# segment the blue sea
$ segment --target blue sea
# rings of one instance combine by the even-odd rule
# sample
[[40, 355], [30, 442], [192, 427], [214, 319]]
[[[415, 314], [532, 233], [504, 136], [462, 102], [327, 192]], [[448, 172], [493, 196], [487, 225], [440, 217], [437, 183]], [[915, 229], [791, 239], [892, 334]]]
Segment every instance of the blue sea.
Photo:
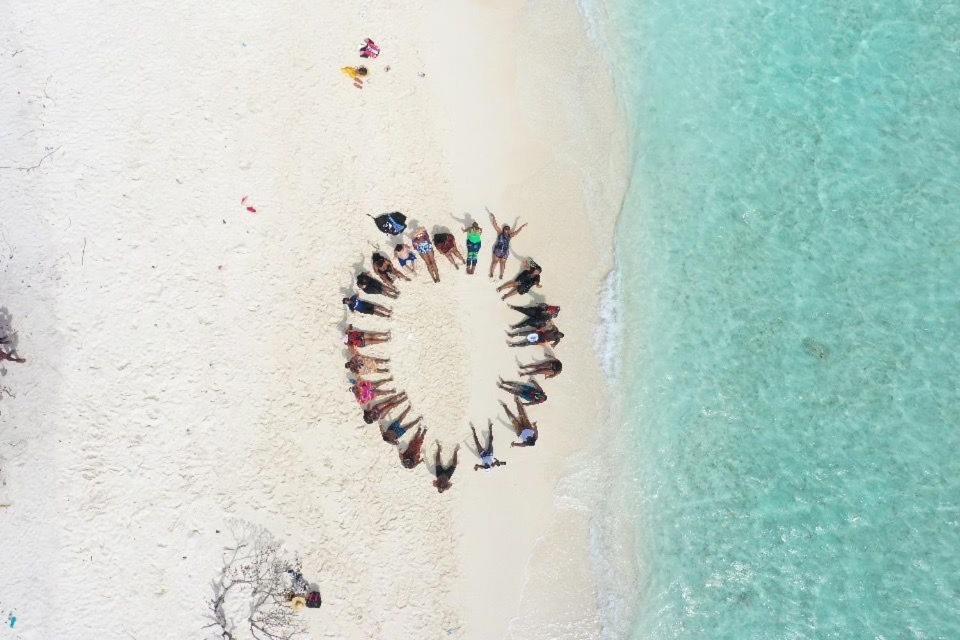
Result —
[[960, 91], [960, 3], [948, 1], [607, 0], [592, 10], [603, 17], [619, 92], [633, 126], [633, 178], [617, 230], [618, 296], [622, 306], [623, 431], [629, 444], [626, 507], [635, 533], [638, 575], [628, 594], [630, 609], [625, 637], [638, 640], [865, 639], [960, 639]]

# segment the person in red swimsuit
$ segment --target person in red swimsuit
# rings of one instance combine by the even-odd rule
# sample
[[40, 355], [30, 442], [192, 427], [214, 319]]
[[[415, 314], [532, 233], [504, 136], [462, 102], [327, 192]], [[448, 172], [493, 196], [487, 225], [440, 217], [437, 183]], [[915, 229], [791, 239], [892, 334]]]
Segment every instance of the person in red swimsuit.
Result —
[[400, 454], [401, 463], [404, 468], [411, 469], [415, 468], [422, 460], [421, 454], [427, 428], [423, 427], [418, 427], [413, 438], [408, 445]]
[[377, 344], [389, 341], [391, 337], [390, 332], [378, 332], [358, 330], [354, 329], [353, 325], [349, 323], [344, 337], [343, 342], [349, 346], [355, 348], [361, 348], [368, 345]]
[[457, 247], [455, 238], [452, 234], [445, 232], [440, 232], [433, 235], [433, 242], [438, 251], [446, 257], [456, 269], [459, 269], [459, 265], [455, 259], [455, 257], [459, 260], [461, 264], [466, 264], [465, 259]]

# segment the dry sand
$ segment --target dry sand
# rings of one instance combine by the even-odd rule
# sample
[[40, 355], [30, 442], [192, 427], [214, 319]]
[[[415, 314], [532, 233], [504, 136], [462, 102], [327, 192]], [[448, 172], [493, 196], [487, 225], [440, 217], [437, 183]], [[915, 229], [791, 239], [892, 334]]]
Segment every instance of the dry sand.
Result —
[[[610, 265], [610, 237], [625, 182], [625, 138], [606, 68], [591, 47], [574, 4], [420, 0], [347, 10], [330, 2], [229, 4], [175, 2], [104, 5], [13, 3], [0, 31], [2, 149], [0, 164], [0, 306], [8, 309], [26, 365], [7, 364], [0, 383], [17, 396], [0, 398], [0, 616], [17, 615], [16, 628], [0, 627], [0, 638], [205, 638], [206, 603], [234, 519], [259, 523], [303, 557], [304, 572], [322, 586], [324, 606], [304, 613], [314, 638], [597, 638], [601, 620], [589, 547], [590, 515], [577, 501], [558, 499], [559, 486], [577, 482], [575, 452], [595, 434], [605, 408], [602, 377], [593, 349], [599, 287]], [[440, 259], [442, 282], [401, 284], [391, 344], [369, 350], [393, 358], [396, 378], [429, 428], [428, 442], [464, 443], [453, 490], [438, 496], [426, 465], [409, 472], [361, 416], [348, 390], [339, 339], [347, 316], [338, 301], [373, 244], [389, 246], [363, 214], [399, 209], [432, 230], [476, 217], [485, 228], [478, 274], [468, 277]], [[561, 306], [563, 376], [543, 383], [551, 400], [531, 410], [543, 429], [536, 449], [511, 449], [494, 382], [540, 354], [540, 349], [506, 349], [502, 331], [511, 318], [485, 275], [494, 234], [482, 207], [530, 224], [513, 242], [517, 257], [532, 255], [545, 267], [543, 298]], [[497, 455], [509, 464], [491, 472], [472, 470], [468, 423], [480, 426], [494, 418]], [[362, 92], [351, 86], [338, 67], [361, 62], [355, 51], [363, 35], [384, 47]], [[389, 323], [361, 319], [356, 324], [380, 329]], [[258, 212], [240, 207], [244, 195]]]

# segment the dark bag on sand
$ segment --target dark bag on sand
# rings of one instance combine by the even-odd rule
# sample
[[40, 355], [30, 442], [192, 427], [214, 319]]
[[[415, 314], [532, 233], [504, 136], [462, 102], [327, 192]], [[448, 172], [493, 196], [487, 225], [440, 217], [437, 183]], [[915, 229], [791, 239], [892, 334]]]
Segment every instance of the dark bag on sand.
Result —
[[375, 217], [371, 216], [379, 230], [387, 234], [396, 236], [404, 232], [406, 228], [406, 216], [399, 212], [390, 212]]
[[317, 591], [312, 591], [306, 595], [306, 606], [309, 608], [319, 608], [321, 605], [321, 594]]

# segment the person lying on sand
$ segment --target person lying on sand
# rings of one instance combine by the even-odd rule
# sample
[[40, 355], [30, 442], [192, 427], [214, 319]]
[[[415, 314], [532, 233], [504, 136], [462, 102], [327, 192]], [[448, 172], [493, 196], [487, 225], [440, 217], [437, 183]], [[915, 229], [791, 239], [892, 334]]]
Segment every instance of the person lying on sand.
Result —
[[386, 256], [379, 252], [372, 253], [372, 262], [374, 271], [384, 284], [393, 285], [393, 278], [396, 277], [410, 282], [410, 278], [405, 275], [394, 267], [392, 263]]
[[399, 454], [402, 466], [408, 469], [413, 469], [422, 461], [422, 457], [421, 453], [427, 429], [423, 427], [418, 427], [413, 437], [407, 447]]
[[505, 299], [515, 294], [525, 295], [533, 286], [542, 287], [540, 281], [542, 270], [539, 265], [532, 260], [525, 261], [523, 269], [510, 281], [497, 288], [497, 292], [507, 290], [501, 299]]
[[381, 428], [382, 439], [387, 443], [396, 445], [409, 429], [411, 429], [422, 421], [422, 415], [403, 425], [403, 420], [412, 408], [408, 405], [397, 419], [393, 420], [385, 429]]
[[401, 267], [406, 269], [416, 275], [417, 271], [416, 270], [415, 263], [417, 259], [417, 255], [410, 246], [401, 243], [396, 245], [394, 249], [394, 254]]
[[391, 361], [387, 358], [379, 358], [370, 356], [366, 356], [354, 351], [352, 358], [345, 363], [345, 368], [358, 375], [366, 375], [378, 373], [389, 373], [389, 368], [385, 365]]
[[366, 37], [360, 48], [360, 56], [364, 58], [377, 58], [380, 53], [380, 47], [373, 41], [369, 38]]
[[510, 393], [520, 399], [527, 405], [533, 405], [542, 403], [547, 400], [547, 395], [536, 380], [531, 378], [529, 382], [524, 382], [506, 381], [500, 378], [497, 384], [499, 388]]
[[397, 298], [400, 292], [391, 284], [382, 282], [374, 278], [366, 272], [362, 272], [356, 276], [356, 286], [369, 295], [384, 295], [391, 298]]
[[562, 365], [561, 361], [552, 357], [541, 361], [519, 366], [519, 375], [524, 376], [529, 376], [542, 375], [546, 378], [552, 378], [562, 372]]
[[392, 376], [382, 380], [374, 381], [359, 379], [355, 381], [351, 389], [359, 405], [366, 405], [372, 402], [377, 398], [389, 394], [396, 393], [396, 389], [380, 389], [382, 385], [393, 380]]
[[499, 460], [494, 457], [493, 442], [493, 434], [492, 432], [493, 424], [492, 420], [488, 420], [488, 427], [487, 445], [485, 447], [480, 444], [475, 428], [471, 424], [471, 429], [475, 445], [482, 464], [474, 464], [474, 470], [485, 469], [492, 469], [498, 466], [506, 465], [507, 463]]
[[436, 479], [431, 484], [437, 488], [440, 494], [452, 486], [451, 480], [458, 463], [458, 452], [460, 447], [459, 443], [455, 446], [453, 456], [449, 466], [443, 466], [441, 457], [442, 445], [438, 442], [436, 443], [437, 449], [435, 455], [435, 465]]
[[475, 271], [477, 264], [478, 256], [481, 246], [481, 240], [482, 228], [475, 220], [470, 227], [463, 228], [463, 232], [467, 233], [466, 246], [467, 250], [466, 267], [466, 273], [472, 275]]
[[352, 312], [369, 315], [375, 315], [388, 318], [392, 316], [392, 311], [387, 307], [361, 299], [356, 293], [350, 297], [346, 297], [342, 299], [342, 303], [348, 307]]
[[421, 228], [416, 232], [412, 238], [413, 247], [425, 261], [429, 272], [434, 282], [440, 282], [439, 272], [435, 261], [434, 248], [430, 240], [429, 234], [425, 229]]
[[404, 391], [384, 399], [363, 411], [363, 419], [368, 425], [380, 419], [385, 419], [391, 411], [409, 399]]
[[520, 306], [508, 305], [512, 309], [526, 315], [525, 319], [518, 323], [511, 325], [512, 329], [528, 326], [535, 328], [542, 328], [559, 315], [560, 307], [549, 305], [545, 303], [541, 303], [536, 305], [521, 307]]
[[511, 239], [520, 233], [526, 225], [526, 223], [520, 225], [517, 229], [513, 229], [508, 225], [499, 226], [494, 213], [487, 209], [494, 227], [498, 235], [496, 239], [492, 250], [493, 256], [488, 277], [492, 278], [495, 266], [499, 265], [499, 278], [503, 279], [506, 260], [509, 256]]
[[364, 66], [353, 67], [348, 66], [341, 68], [342, 73], [351, 78], [355, 87], [359, 89], [363, 89], [363, 78], [367, 76], [369, 70]]
[[456, 262], [455, 257], [459, 259], [461, 263], [465, 263], [463, 256], [457, 247], [455, 238], [451, 233], [442, 232], [434, 234], [433, 238], [433, 242], [438, 251], [446, 257], [456, 269], [459, 269], [459, 264]]
[[[0, 362], [7, 361], [17, 363], [26, 363], [25, 359], [15, 355], [15, 350], [5, 351], [0, 348]], [[0, 340], [0, 344], [9, 344], [10, 340], [10, 336], [3, 336]]]
[[352, 349], [357, 349], [370, 345], [377, 344], [389, 341], [392, 338], [390, 332], [363, 331], [355, 329], [352, 324], [348, 324], [346, 332], [342, 341]]
[[564, 336], [556, 327], [551, 324], [543, 328], [532, 331], [526, 330], [521, 330], [513, 332], [507, 332], [510, 337], [521, 337], [522, 340], [515, 342], [507, 342], [508, 346], [513, 347], [523, 347], [537, 345], [545, 346], [549, 342], [552, 347], [556, 347]]
[[520, 440], [520, 442], [512, 442], [510, 447], [530, 447], [535, 446], [538, 438], [538, 427], [536, 422], [531, 422], [526, 412], [524, 407], [520, 402], [518, 398], [514, 398], [517, 410], [517, 416], [512, 413], [506, 403], [501, 402], [515, 432]]

